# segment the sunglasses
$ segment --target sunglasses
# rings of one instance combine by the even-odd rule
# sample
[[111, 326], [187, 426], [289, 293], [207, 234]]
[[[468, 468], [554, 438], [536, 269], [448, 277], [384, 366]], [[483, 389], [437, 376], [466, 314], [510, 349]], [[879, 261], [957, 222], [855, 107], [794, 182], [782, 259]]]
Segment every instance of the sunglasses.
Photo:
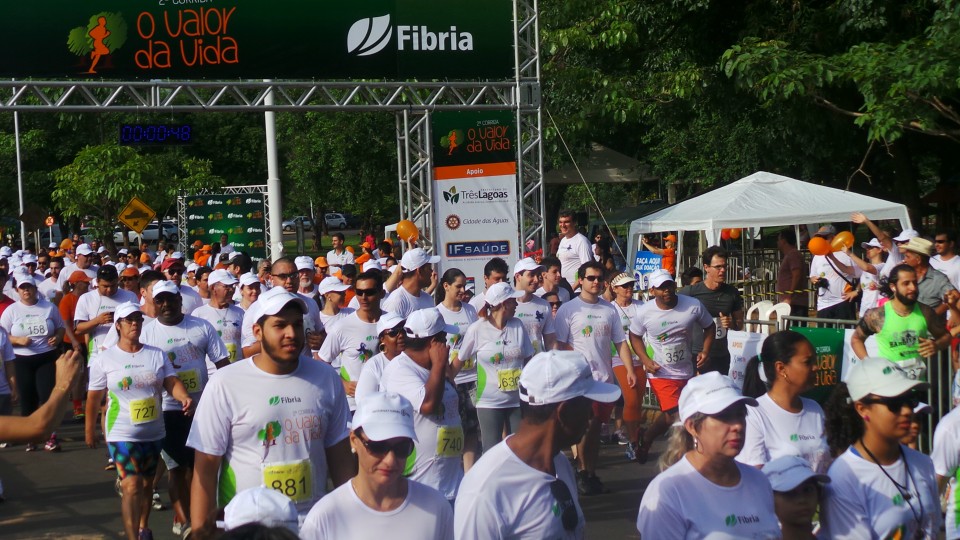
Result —
[[281, 281], [286, 281], [300, 278], [298, 272], [290, 272], [292, 273], [278, 274], [271, 274], [272, 277], [276, 278]]
[[870, 398], [861, 399], [860, 402], [867, 405], [878, 404], [882, 404], [886, 406], [892, 414], [899, 414], [904, 407], [908, 407], [912, 410], [917, 407], [920, 401], [919, 397], [914, 393], [907, 393], [899, 396]]
[[398, 327], [396, 328], [395, 328], [384, 331], [384, 334], [392, 338], [396, 338], [397, 337], [404, 332], [403, 328]]
[[948, 242], [947, 240], [935, 240], [934, 242], [937, 244], [944, 244]]
[[582, 279], [589, 282], [602, 281], [604, 281], [603, 280], [602, 276], [593, 275], [591, 276], [584, 276]]
[[561, 301], [558, 301], [554, 302], [549, 302], [549, 304], [553, 307], [559, 307], [561, 306], [563, 302]]
[[375, 288], [371, 288], [369, 289], [355, 289], [356, 296], [376, 296], [379, 292], [379, 290]]
[[168, 268], [170, 269], [165, 270], [165, 273], [169, 275], [181, 275], [184, 273], [184, 269]]
[[566, 483], [559, 479], [555, 479], [550, 485], [551, 492], [557, 503], [560, 514], [562, 524], [565, 530], [572, 531], [576, 528], [579, 522], [579, 516], [571, 493]]
[[360, 437], [359, 439], [367, 451], [372, 455], [379, 458], [385, 457], [389, 452], [393, 452], [396, 458], [401, 459], [405, 459], [411, 455], [414, 449], [414, 442], [409, 438], [397, 443], [392, 443], [385, 441], [375, 441], [369, 440], [364, 437]]

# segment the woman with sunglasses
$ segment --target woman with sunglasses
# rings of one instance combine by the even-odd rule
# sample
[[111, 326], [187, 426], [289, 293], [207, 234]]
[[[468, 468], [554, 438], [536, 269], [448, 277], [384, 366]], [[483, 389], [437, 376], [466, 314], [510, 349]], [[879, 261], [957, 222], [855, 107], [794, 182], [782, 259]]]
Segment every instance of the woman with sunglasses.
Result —
[[480, 427], [480, 437], [483, 452], [487, 452], [501, 441], [505, 430], [508, 435], [515, 432], [520, 423], [520, 402], [518, 390], [518, 383], [521, 370], [534, 354], [534, 348], [521, 321], [515, 317], [517, 301], [525, 293], [515, 290], [509, 283], [501, 282], [491, 286], [485, 291], [484, 300], [488, 316], [475, 322], [468, 327], [460, 346], [459, 355], [452, 365], [457, 372], [468, 363], [475, 363], [477, 371], [476, 406]]
[[388, 312], [382, 314], [376, 325], [379, 342], [379, 353], [367, 360], [357, 382], [355, 393], [355, 398], [358, 404], [364, 397], [379, 392], [383, 371], [390, 362], [403, 351], [405, 342], [404, 331], [405, 320], [397, 314]]
[[817, 369], [817, 357], [809, 340], [801, 334], [788, 330], [774, 333], [764, 341], [760, 353], [749, 360], [745, 369], [743, 394], [757, 399], [758, 406], [749, 410], [744, 448], [737, 458], [740, 462], [762, 468], [768, 462], [784, 455], [793, 455], [803, 457], [817, 473], [825, 473], [831, 461], [824, 430], [824, 412], [818, 403], [801, 395], [814, 387]]
[[357, 456], [359, 465], [357, 475], [324, 497], [310, 510], [300, 531], [300, 537], [306, 540], [323, 540], [341, 538], [389, 538], [393, 540], [448, 540], [453, 538], [453, 512], [449, 502], [436, 490], [403, 476], [406, 460], [414, 451], [417, 434], [414, 427], [414, 411], [410, 402], [399, 394], [375, 392], [359, 402], [352, 424], [350, 439], [351, 449]]
[[762, 472], [735, 460], [743, 447], [746, 424], [747, 406], [757, 406], [756, 400], [742, 395], [729, 377], [712, 371], [689, 380], [679, 396], [680, 427], [674, 431], [660, 466], [670, 466], [651, 481], [642, 498], [636, 526], [644, 539], [671, 538], [749, 538], [780, 539], [781, 534], [774, 508], [772, 486]]
[[127, 540], [152, 539], [148, 523], [152, 500], [153, 484], [165, 431], [161, 408], [161, 397], [163, 389], [181, 403], [185, 414], [191, 409], [193, 402], [169, 361], [159, 349], [141, 344], [140, 339], [144, 318], [137, 303], [127, 302], [118, 306], [114, 313], [114, 326], [118, 335], [117, 344], [101, 352], [90, 365], [90, 377], [85, 428], [85, 443], [91, 448], [97, 448], [96, 422], [104, 395], [108, 396], [107, 412], [103, 426], [110, 456], [115, 462], [122, 496], [121, 507]]
[[913, 411], [919, 402], [919, 392], [929, 385], [911, 378], [896, 364], [882, 358], [867, 357], [849, 369], [846, 382], [838, 385], [824, 407], [827, 412], [826, 432], [831, 451], [841, 453], [827, 471], [831, 479], [822, 509], [823, 527], [822, 537], [834, 539], [938, 538], [941, 515], [934, 468], [930, 458], [901, 444], [900, 439], [908, 432]]
[[[614, 413], [618, 426], [617, 435], [619, 444], [627, 446], [626, 456], [629, 461], [636, 460], [636, 451], [640, 443], [640, 429], [643, 416], [643, 397], [646, 390], [646, 372], [638, 357], [631, 349], [631, 355], [638, 384], [631, 388], [627, 381], [627, 370], [618, 354], [614, 354], [612, 360], [613, 370], [622, 391], [622, 403], [615, 408]], [[636, 316], [636, 310], [643, 303], [634, 298], [635, 279], [627, 273], [621, 273], [612, 277], [610, 284], [613, 295], [613, 304], [621, 321], [625, 335], [628, 331], [631, 322]], [[626, 429], [625, 434], [620, 426], [621, 422]]]
[[556, 314], [563, 302], [560, 299], [559, 295], [557, 291], [552, 291], [541, 294], [541, 298], [547, 301], [551, 308], [551, 313], [553, 317], [556, 317]]
[[[477, 310], [466, 301], [466, 276], [460, 269], [450, 268], [442, 275], [437, 293], [439, 302], [437, 308], [446, 324], [458, 328], [458, 333], [448, 334], [447, 341], [450, 351], [450, 361], [452, 365], [459, 357], [459, 349], [462, 338], [469, 326], [478, 320]], [[480, 450], [480, 426], [476, 408], [477, 390], [477, 371], [475, 361], [466, 361], [454, 378], [459, 401], [459, 411], [464, 432], [464, 442], [463, 463], [465, 472], [471, 468], [478, 458]]]

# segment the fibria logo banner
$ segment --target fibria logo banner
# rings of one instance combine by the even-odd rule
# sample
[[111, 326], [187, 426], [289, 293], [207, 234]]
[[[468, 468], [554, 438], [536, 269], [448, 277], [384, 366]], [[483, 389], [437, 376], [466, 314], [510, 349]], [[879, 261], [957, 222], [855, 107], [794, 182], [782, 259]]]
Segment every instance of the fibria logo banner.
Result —
[[55, 77], [108, 79], [221, 78], [335, 79], [344, 78], [506, 80], [512, 77], [514, 66], [512, 0], [486, 0], [472, 4], [439, 0], [365, 0], [361, 2], [318, 3], [312, 0], [276, 0], [256, 2], [233, 0], [52, 0], [48, 2], [18, 2], [8, 5], [0, 22], [0, 41], [8, 51], [16, 51], [0, 63], [0, 77]]

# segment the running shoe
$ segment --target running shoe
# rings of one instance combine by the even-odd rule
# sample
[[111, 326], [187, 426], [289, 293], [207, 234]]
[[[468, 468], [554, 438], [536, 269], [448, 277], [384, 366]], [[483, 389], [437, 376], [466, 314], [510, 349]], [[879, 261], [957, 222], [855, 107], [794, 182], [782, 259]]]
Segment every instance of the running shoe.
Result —
[[81, 408], [75, 408], [74, 411], [73, 418], [75, 421], [84, 420], [85, 418], [85, 413], [83, 409]]
[[179, 537], [183, 537], [184, 531], [190, 528], [184, 523], [174, 521], [173, 523], [172, 530], [173, 534]]
[[152, 508], [159, 511], [166, 509], [162, 502], [160, 495], [158, 491], [154, 490], [152, 497]]
[[582, 470], [577, 473], [577, 485], [578, 493], [583, 496], [590, 496], [599, 494], [601, 491], [598, 490], [596, 484], [592, 482], [589, 474], [586, 470]]
[[607, 491], [604, 485], [599, 478], [599, 477], [593, 474], [588, 477], [587, 483], [594, 492], [590, 494], [601, 494]]
[[140, 528], [139, 531], [138, 540], [153, 540], [152, 530], [148, 528]]
[[32, 443], [28, 443], [25, 448], [26, 453], [27, 452], [33, 452], [37, 450], [37, 446], [36, 445]]
[[111, 458], [107, 458], [107, 463], [105, 467], [104, 466], [104, 471], [111, 471], [116, 470], [116, 466], [114, 460]]
[[55, 435], [51, 435], [50, 439], [44, 444], [44, 450], [51, 452], [57, 452], [61, 451], [61, 447]]
[[4, 442], [0, 442], [0, 449], [2, 449], [6, 448], [10, 446], [10, 443]]
[[628, 445], [629, 439], [627, 436], [622, 430], [617, 430], [614, 435], [616, 439], [618, 444], [622, 446]]
[[633, 443], [628, 442], [626, 448], [625, 453], [627, 461], [636, 461], [636, 449]]

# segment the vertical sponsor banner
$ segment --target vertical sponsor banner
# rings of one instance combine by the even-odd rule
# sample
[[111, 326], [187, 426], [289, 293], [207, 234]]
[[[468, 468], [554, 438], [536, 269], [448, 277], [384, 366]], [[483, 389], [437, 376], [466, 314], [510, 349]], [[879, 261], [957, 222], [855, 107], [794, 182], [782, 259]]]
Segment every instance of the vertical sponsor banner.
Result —
[[816, 373], [814, 388], [807, 392], [804, 396], [823, 404], [835, 387], [842, 379], [842, 367], [845, 330], [838, 328], [819, 328], [795, 327], [790, 329], [806, 336], [810, 341], [817, 356], [818, 371]]
[[517, 180], [514, 115], [506, 111], [483, 112], [437, 112], [432, 117], [434, 184], [433, 200], [437, 226], [434, 241], [442, 270], [456, 266], [477, 284], [477, 294], [483, 291], [483, 266], [493, 257], [502, 257], [511, 267], [518, 260], [519, 238]]
[[191, 245], [198, 240], [205, 244], [212, 245], [219, 242], [221, 234], [227, 234], [229, 243], [238, 251], [243, 251], [250, 255], [255, 264], [266, 257], [266, 210], [263, 193], [229, 195], [199, 195], [185, 197], [186, 215], [187, 245]]
[[641, 290], [645, 290], [649, 289], [646, 279], [648, 275], [662, 267], [662, 256], [643, 250], [637, 252], [635, 260], [634, 271], [634, 278], [636, 281], [636, 287]]
[[729, 371], [729, 375], [738, 388], [742, 389], [744, 381], [746, 365], [750, 359], [758, 354], [767, 335], [758, 333], [730, 330], [727, 334], [728, 350], [731, 358]]

